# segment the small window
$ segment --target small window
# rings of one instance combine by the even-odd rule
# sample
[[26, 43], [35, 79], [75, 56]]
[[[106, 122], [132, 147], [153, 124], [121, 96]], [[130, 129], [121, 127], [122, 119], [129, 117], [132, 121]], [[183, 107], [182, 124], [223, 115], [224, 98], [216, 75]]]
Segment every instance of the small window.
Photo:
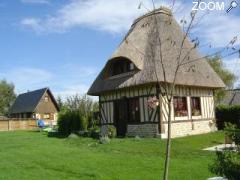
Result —
[[201, 114], [201, 101], [200, 97], [191, 97], [191, 106], [192, 116], [200, 116]]
[[185, 97], [174, 97], [174, 112], [176, 117], [180, 117], [189, 115], [188, 114], [187, 105], [187, 98]]
[[128, 120], [129, 118], [129, 123], [139, 123], [140, 121], [140, 115], [139, 102], [139, 98], [131, 98], [133, 99], [129, 99], [129, 116]]
[[49, 97], [47, 96], [45, 96], [44, 100], [45, 102], [49, 102]]
[[50, 119], [50, 115], [51, 114], [47, 113], [45, 114], [44, 114], [43, 118], [46, 119]]
[[116, 59], [111, 62], [110, 69], [109, 76], [113, 76], [126, 73], [133, 71], [136, 69], [135, 65], [130, 60], [123, 58], [118, 58]]
[[130, 63], [130, 71], [133, 71], [135, 69], [135, 65], [132, 63]]

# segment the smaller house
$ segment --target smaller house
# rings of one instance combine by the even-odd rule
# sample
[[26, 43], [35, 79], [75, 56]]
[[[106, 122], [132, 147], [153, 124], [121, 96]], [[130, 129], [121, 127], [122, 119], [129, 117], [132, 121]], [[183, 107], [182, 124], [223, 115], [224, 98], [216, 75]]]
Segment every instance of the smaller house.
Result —
[[235, 89], [233, 90], [228, 90], [226, 91], [226, 95], [225, 97], [220, 104], [229, 105], [240, 105], [240, 89]]
[[45, 88], [41, 89], [25, 93], [19, 95], [10, 110], [10, 117], [13, 118], [20, 118], [18, 119], [27, 118], [41, 119], [48, 120], [57, 120], [57, 114], [59, 110], [59, 108], [55, 99], [49, 88]]

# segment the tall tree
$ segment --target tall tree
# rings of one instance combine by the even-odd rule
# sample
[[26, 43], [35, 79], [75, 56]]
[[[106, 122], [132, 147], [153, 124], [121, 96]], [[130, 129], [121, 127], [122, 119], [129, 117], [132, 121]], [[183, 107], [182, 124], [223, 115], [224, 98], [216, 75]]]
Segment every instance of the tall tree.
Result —
[[60, 96], [58, 96], [56, 100], [59, 108], [61, 111], [64, 106], [64, 103], [62, 97]]
[[[234, 83], [236, 82], [237, 78], [234, 73], [227, 69], [224, 65], [222, 59], [220, 55], [217, 55], [211, 58], [208, 58], [208, 61], [211, 66], [220, 77], [222, 79], [226, 86], [226, 88], [231, 89], [234, 87]], [[224, 98], [226, 90], [217, 90], [215, 93], [215, 98], [217, 103], [220, 103], [223, 98]]]
[[5, 80], [1, 80], [0, 83], [0, 115], [8, 115], [8, 112], [10, 107], [14, 101], [16, 97], [15, 93], [14, 92], [14, 88], [15, 88], [13, 84], [11, 83], [9, 83]]

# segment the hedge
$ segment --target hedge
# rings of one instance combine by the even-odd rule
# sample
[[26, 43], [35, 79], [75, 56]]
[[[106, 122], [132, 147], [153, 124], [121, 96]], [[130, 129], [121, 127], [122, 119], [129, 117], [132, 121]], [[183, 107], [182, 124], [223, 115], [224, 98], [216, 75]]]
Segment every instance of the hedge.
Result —
[[88, 123], [87, 118], [82, 115], [79, 111], [72, 111], [66, 110], [68, 111], [63, 111], [59, 113], [58, 118], [58, 130], [62, 135], [66, 135], [67, 136], [72, 133], [75, 133], [81, 130], [86, 130], [88, 125]]
[[216, 112], [217, 126], [219, 130], [223, 130], [224, 129], [224, 125], [225, 123], [229, 123], [236, 124], [239, 129], [240, 127], [240, 105], [229, 106], [225, 105], [220, 105], [216, 107]]

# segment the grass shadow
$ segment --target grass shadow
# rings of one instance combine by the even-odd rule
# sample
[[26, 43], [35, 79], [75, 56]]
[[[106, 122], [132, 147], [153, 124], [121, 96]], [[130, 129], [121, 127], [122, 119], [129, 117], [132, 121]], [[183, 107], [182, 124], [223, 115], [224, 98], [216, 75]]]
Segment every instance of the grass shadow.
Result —
[[216, 140], [210, 142], [213, 144], [223, 144], [225, 142], [218, 141], [214, 141]]

